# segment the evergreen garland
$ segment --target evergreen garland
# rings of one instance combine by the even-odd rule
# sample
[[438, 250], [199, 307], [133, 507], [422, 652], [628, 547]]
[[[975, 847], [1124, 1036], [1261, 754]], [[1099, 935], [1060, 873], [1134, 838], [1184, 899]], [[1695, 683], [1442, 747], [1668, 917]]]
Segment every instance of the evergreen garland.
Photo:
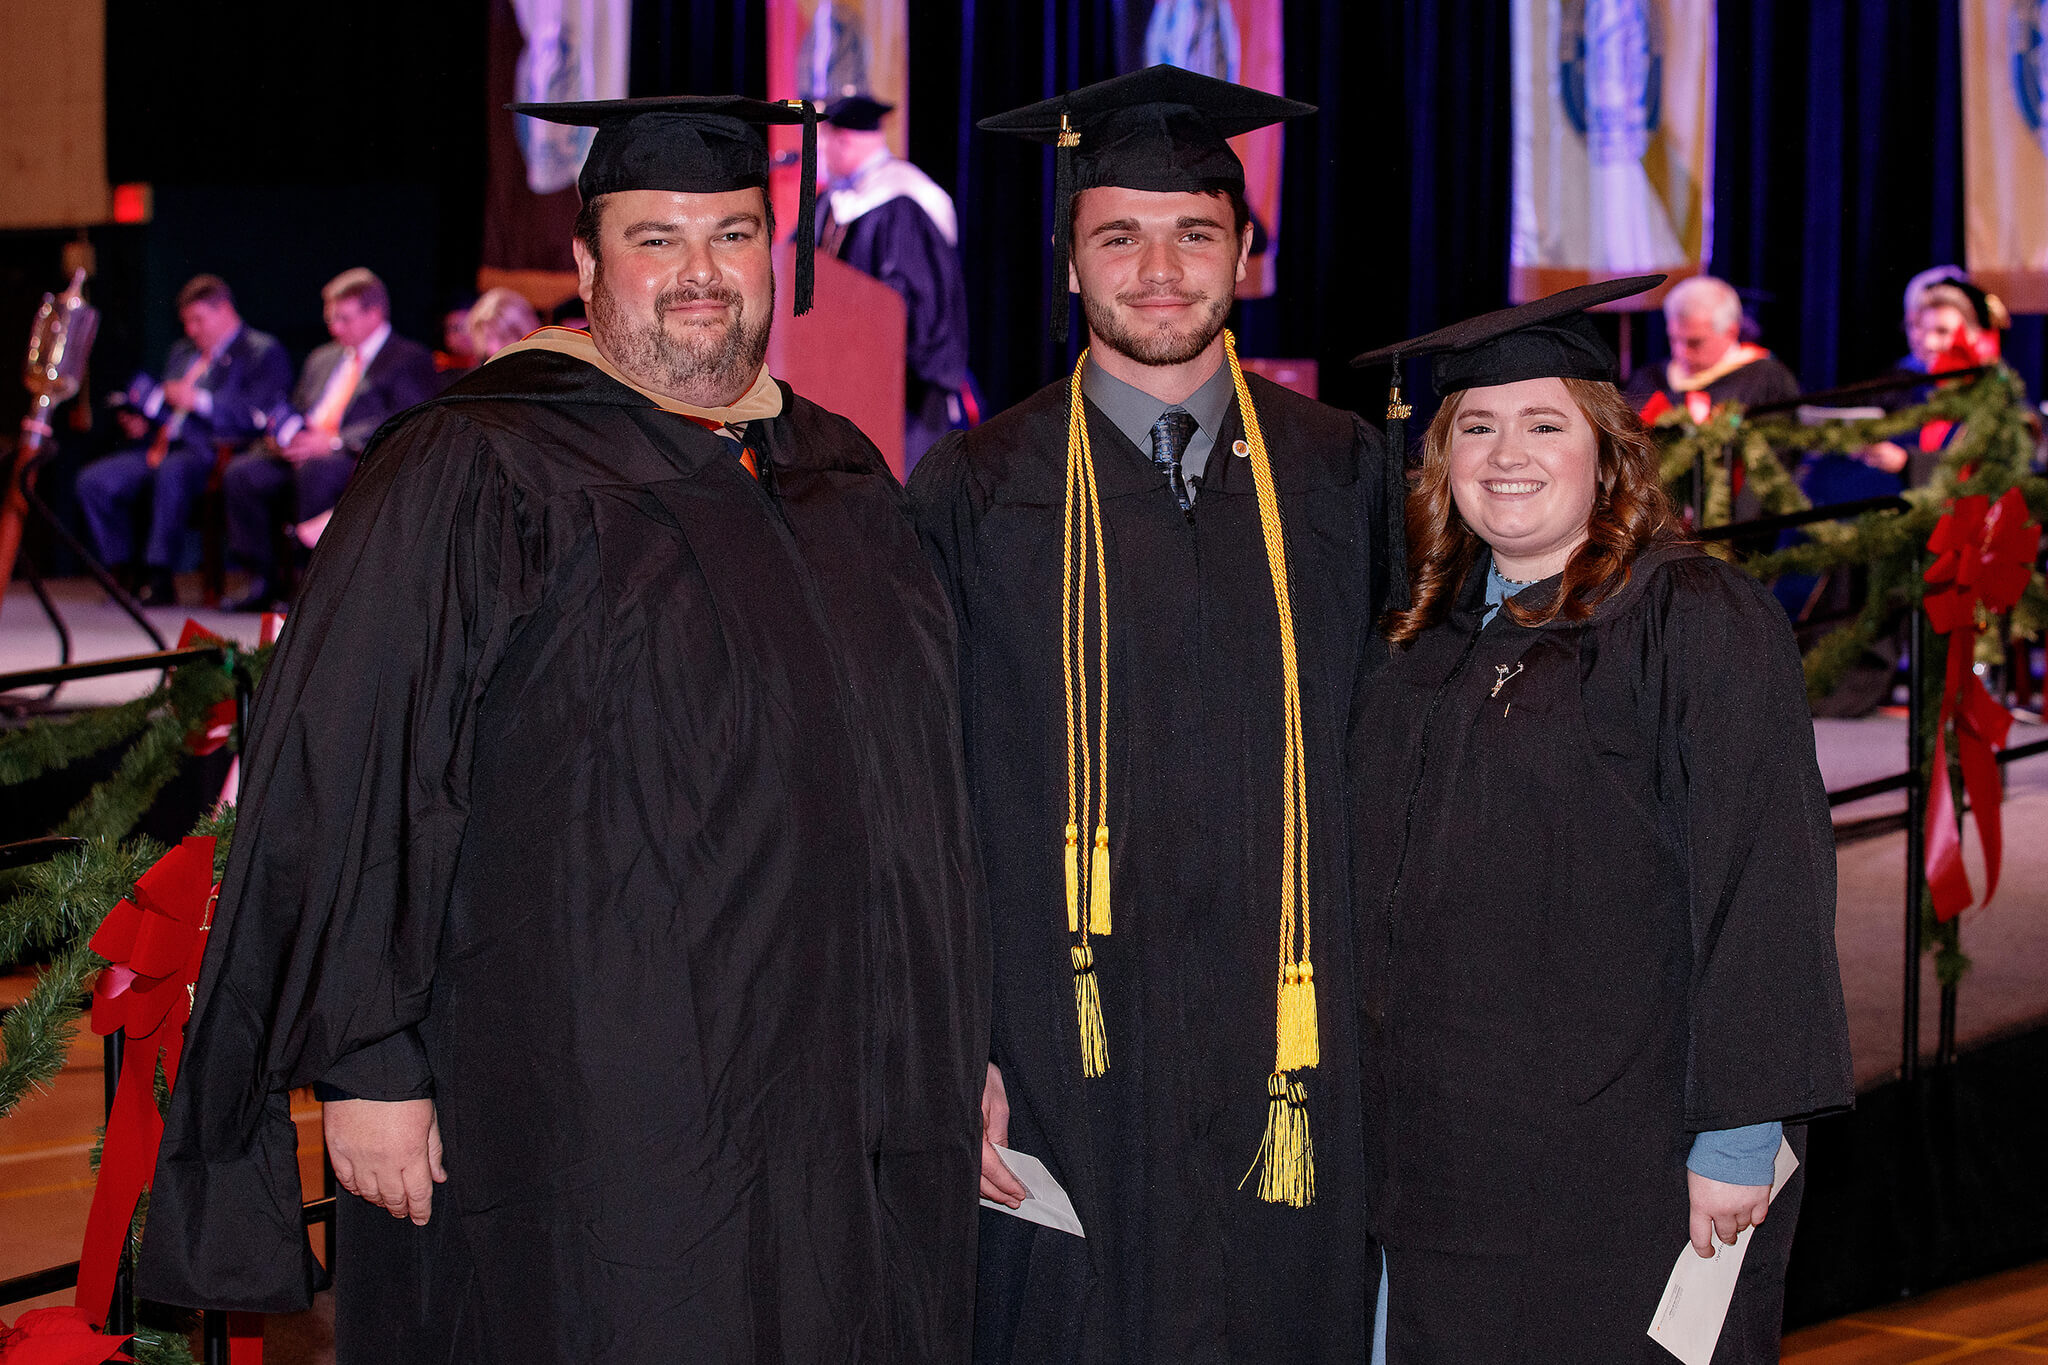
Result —
[[[1967, 382], [1937, 389], [1928, 402], [1877, 418], [1802, 425], [1793, 417], [1770, 416], [1749, 421], [1740, 404], [1723, 404], [1698, 423], [1680, 406], [1660, 415], [1651, 430], [1662, 449], [1659, 478], [1669, 488], [1690, 483], [1703, 457], [1709, 478], [1703, 501], [1706, 525], [1725, 525], [1733, 513], [1726, 451], [1740, 460], [1765, 516], [1785, 515], [1812, 507], [1775, 452], [1850, 454], [1880, 441], [1911, 435], [1931, 421], [1952, 421], [1957, 427], [1928, 486], [1904, 492], [1908, 510], [1867, 512], [1848, 522], [1816, 522], [1803, 528], [1806, 541], [1743, 560], [1741, 568], [1763, 582], [1788, 574], [1821, 575], [1840, 567], [1862, 566], [1868, 571], [1864, 605], [1858, 615], [1808, 648], [1803, 660], [1810, 698], [1831, 693], [1845, 671], [1907, 612], [1920, 609], [1925, 593], [1926, 544], [1936, 524], [1956, 497], [1981, 493], [1994, 500], [2017, 486], [2034, 520], [2048, 525], [2048, 480], [2030, 471], [2035, 443], [2022, 382], [2002, 364]], [[1963, 810], [1957, 754], [1951, 745], [1948, 773], [1932, 773], [1933, 738], [1939, 719], [1949, 641], [1929, 631], [1926, 635], [1920, 701], [1922, 779], [1954, 783], [1957, 811]], [[1992, 663], [2002, 656], [2004, 630], [2026, 641], [2039, 641], [2048, 627], [2048, 584], [2038, 569], [2005, 621], [1988, 620], [1976, 643], [1979, 660]], [[1955, 987], [1972, 964], [1960, 945], [1960, 918], [1938, 922], [1930, 894], [1922, 894], [1922, 942], [1933, 957], [1938, 983]]]

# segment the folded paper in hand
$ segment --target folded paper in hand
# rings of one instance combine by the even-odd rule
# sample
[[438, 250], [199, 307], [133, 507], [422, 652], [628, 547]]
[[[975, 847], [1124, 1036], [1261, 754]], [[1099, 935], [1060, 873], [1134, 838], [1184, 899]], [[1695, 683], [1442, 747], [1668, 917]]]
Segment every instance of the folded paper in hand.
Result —
[[980, 1201], [982, 1206], [1081, 1237], [1085, 1236], [1068, 1194], [1039, 1159], [1006, 1147], [998, 1150], [1005, 1165], [1025, 1187], [1029, 1195], [1017, 1208], [985, 1198]]
[[[1646, 1334], [1687, 1365], [1709, 1365], [1729, 1310], [1739, 1274], [1754, 1228], [1742, 1230], [1732, 1247], [1713, 1239], [1714, 1257], [1702, 1259], [1689, 1244], [1681, 1251]], [[1772, 1199], [1776, 1197], [1799, 1164], [1788, 1143], [1782, 1140], [1775, 1161]]]

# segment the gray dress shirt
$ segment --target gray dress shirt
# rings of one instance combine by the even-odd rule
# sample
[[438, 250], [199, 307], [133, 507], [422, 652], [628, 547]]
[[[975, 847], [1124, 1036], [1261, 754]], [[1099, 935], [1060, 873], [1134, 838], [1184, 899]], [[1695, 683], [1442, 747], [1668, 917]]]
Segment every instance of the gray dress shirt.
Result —
[[1186, 400], [1178, 405], [1167, 403], [1107, 373], [1090, 358], [1083, 368], [1082, 383], [1083, 392], [1148, 460], [1152, 449], [1151, 430], [1163, 412], [1174, 405], [1184, 408], [1198, 424], [1181, 457], [1182, 472], [1187, 481], [1191, 500], [1198, 495], [1198, 483], [1235, 395], [1228, 364], [1220, 362], [1215, 372]]

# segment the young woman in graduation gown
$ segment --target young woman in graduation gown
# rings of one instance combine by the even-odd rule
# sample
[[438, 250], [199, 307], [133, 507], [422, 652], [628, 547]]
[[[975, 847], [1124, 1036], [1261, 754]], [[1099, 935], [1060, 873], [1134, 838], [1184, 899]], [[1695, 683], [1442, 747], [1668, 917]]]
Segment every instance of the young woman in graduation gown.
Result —
[[1360, 685], [1349, 749], [1353, 825], [1370, 1218], [1385, 1247], [1381, 1350], [1393, 1364], [1668, 1361], [1646, 1333], [1675, 1260], [1758, 1224], [1714, 1361], [1776, 1361], [1784, 1273], [1802, 1182], [1798, 1174], [1768, 1203], [1778, 1136], [1802, 1153], [1804, 1118], [1849, 1104], [1852, 1092], [1833, 925], [1836, 862], [1795, 644], [1783, 614], [1763, 587], [1680, 539], [1645, 432], [1611, 383], [1612, 358], [1582, 313], [1557, 316], [1504, 314], [1439, 335], [1438, 388], [1448, 394], [1425, 439], [1422, 470], [1408, 509], [1412, 606], [1388, 617], [1392, 662]]

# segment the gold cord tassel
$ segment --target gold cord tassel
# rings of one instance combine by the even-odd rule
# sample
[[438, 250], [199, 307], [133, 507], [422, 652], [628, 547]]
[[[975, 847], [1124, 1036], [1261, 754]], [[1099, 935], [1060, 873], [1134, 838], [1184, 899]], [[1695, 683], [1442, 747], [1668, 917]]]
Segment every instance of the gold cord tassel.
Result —
[[1109, 853], [1109, 837], [1106, 825], [1098, 825], [1095, 832], [1090, 872], [1090, 901], [1089, 934], [1109, 936], [1111, 929]]
[[1101, 1010], [1099, 987], [1094, 967], [1092, 948], [1084, 943], [1071, 946], [1075, 996], [1080, 1032], [1084, 1076], [1091, 1078], [1099, 1077], [1108, 1069], [1106, 1036]]
[[[1252, 1169], [1261, 1171], [1257, 1194], [1264, 1202], [1283, 1203], [1299, 1208], [1314, 1202], [1313, 1148], [1303, 1086], [1277, 1071], [1268, 1080], [1269, 1106], [1264, 1139]], [[1251, 1177], [1249, 1169], [1239, 1188]]]
[[1312, 1068], [1320, 1064], [1317, 1005], [1312, 965], [1305, 960], [1287, 967], [1281, 987], [1278, 1050], [1279, 1070], [1290, 1071]]
[[[1106, 1036], [1090, 937], [1111, 931], [1107, 785], [1108, 615], [1105, 544], [1099, 499], [1085, 422], [1081, 378], [1086, 359], [1085, 350], [1071, 382], [1063, 535], [1062, 644], [1066, 732], [1067, 818], [1063, 849], [1068, 931], [1080, 937], [1071, 947], [1084, 1076], [1099, 1077], [1108, 1067]], [[1094, 726], [1090, 725], [1088, 606], [1092, 552], [1098, 660]], [[1083, 890], [1080, 832], [1091, 810], [1096, 817]], [[1085, 920], [1080, 912], [1084, 894], [1088, 908]]]
[[1253, 1169], [1263, 1168], [1257, 1192], [1262, 1200], [1302, 1207], [1314, 1200], [1313, 1155], [1304, 1088], [1288, 1075], [1320, 1064], [1318, 1013], [1311, 960], [1307, 785], [1299, 666], [1283, 520], [1266, 443], [1236, 351], [1234, 336], [1225, 330], [1225, 349], [1244, 429], [1279, 626], [1283, 700], [1283, 762], [1280, 777], [1282, 820], [1280, 908], [1275, 999], [1275, 1065], [1268, 1084], [1269, 1101], [1266, 1133]]
[[1079, 858], [1077, 825], [1070, 821], [1065, 828], [1064, 873], [1068, 931], [1073, 934], [1079, 931]]

